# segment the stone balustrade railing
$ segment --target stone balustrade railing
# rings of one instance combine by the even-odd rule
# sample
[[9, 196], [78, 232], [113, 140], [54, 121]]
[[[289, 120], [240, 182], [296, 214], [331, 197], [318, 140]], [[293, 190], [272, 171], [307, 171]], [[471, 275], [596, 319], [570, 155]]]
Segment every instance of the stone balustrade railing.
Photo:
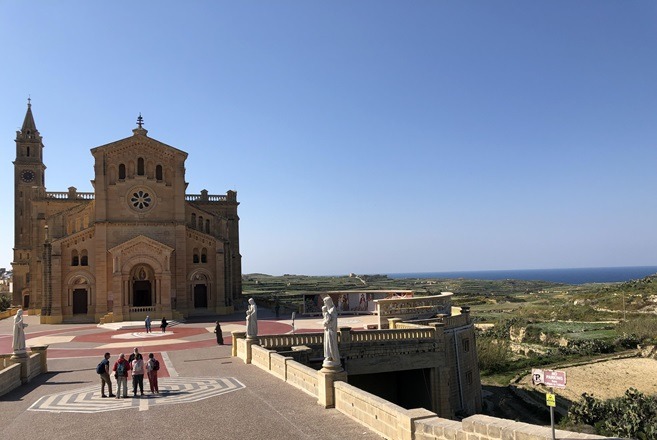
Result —
[[304, 345], [323, 345], [323, 333], [302, 333], [300, 334], [296, 334], [268, 335], [258, 336], [260, 346], [270, 349], [281, 348]]
[[131, 307], [130, 309], [130, 313], [138, 313], [151, 312], [155, 312], [157, 307], [153, 306], [142, 306], [140, 307]]
[[398, 329], [411, 329], [426, 328], [426, 326], [425, 325], [409, 323], [401, 322], [397, 323], [396, 322], [395, 328]]
[[461, 327], [469, 324], [469, 314], [462, 314], [460, 315], [447, 316], [442, 319], [444, 323], [446, 328], [450, 328]]
[[50, 199], [67, 200], [94, 200], [96, 194], [92, 192], [46, 192], [46, 198]]
[[192, 194], [185, 194], [185, 200], [193, 202], [197, 201], [210, 202], [223, 202], [227, 201], [226, 195], [214, 195]]
[[433, 328], [421, 327], [416, 328], [401, 328], [389, 330], [376, 330], [368, 331], [350, 332], [351, 342], [371, 342], [397, 340], [407, 340], [430, 339], [435, 339], [435, 331]]
[[[434, 328], [428, 327], [416, 326], [408, 328], [400, 328], [392, 330], [373, 330], [352, 332], [349, 328], [341, 328], [338, 337], [340, 344], [357, 343], [362, 343], [397, 340], [396, 341], [408, 340], [415, 341], [423, 339], [431, 340], [435, 339], [435, 332]], [[310, 346], [323, 344], [323, 333], [303, 333], [299, 334], [261, 335], [258, 336], [260, 346], [270, 349], [283, 348], [304, 345]]]

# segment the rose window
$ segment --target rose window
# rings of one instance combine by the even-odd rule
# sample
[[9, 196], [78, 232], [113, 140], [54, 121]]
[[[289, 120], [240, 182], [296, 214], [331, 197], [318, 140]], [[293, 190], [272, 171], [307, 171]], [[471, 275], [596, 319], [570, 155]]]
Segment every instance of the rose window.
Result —
[[133, 193], [132, 197], [130, 198], [130, 202], [134, 208], [141, 210], [149, 208], [152, 203], [152, 198], [148, 192], [142, 190], [138, 190]]

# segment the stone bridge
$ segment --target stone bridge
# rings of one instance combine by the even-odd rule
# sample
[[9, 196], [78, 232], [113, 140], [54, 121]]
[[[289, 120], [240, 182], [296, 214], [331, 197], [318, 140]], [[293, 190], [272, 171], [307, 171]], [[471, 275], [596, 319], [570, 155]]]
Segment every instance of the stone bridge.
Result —
[[[441, 317], [416, 323], [403, 323], [397, 318], [389, 319], [388, 329], [365, 330], [353, 331], [348, 327], [341, 327], [338, 339], [342, 364], [348, 376], [348, 382], [369, 392], [408, 408], [424, 407], [446, 418], [461, 414], [473, 414], [481, 411], [481, 388], [476, 354], [474, 328], [467, 310], [461, 315]], [[298, 362], [319, 369], [323, 358], [323, 333], [261, 335], [253, 344], [292, 358]], [[251, 361], [251, 351], [242, 333], [234, 333], [234, 354], [240, 356], [247, 362]]]

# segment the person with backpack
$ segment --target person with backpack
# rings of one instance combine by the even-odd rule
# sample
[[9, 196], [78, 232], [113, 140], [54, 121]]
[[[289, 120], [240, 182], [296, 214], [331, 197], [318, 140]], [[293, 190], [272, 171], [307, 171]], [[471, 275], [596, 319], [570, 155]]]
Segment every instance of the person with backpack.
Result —
[[139, 353], [137, 353], [135, 358], [131, 364], [132, 375], [133, 397], [137, 397], [137, 389], [139, 388], [141, 397], [143, 394], [143, 379], [145, 370], [144, 365], [143, 356]]
[[148, 381], [149, 379], [150, 390], [152, 394], [159, 394], [158, 380], [159, 362], [156, 358], [155, 360], [153, 353], [148, 354], [149, 360], [146, 365], [147, 373]]
[[117, 397], [112, 393], [112, 385], [111, 380], [109, 374], [109, 363], [110, 353], [105, 353], [102, 361], [97, 365], [96, 370], [100, 377], [101, 381], [101, 397], [104, 398], [108, 397], [105, 393], [105, 386], [107, 383], [108, 393], [109, 391], [109, 397]]
[[115, 373], [115, 377], [117, 381], [117, 390], [116, 397], [118, 400], [121, 396], [121, 389], [123, 389], [123, 393], [122, 397], [127, 399], [127, 382], [128, 372], [130, 369], [130, 363], [125, 359], [125, 355], [121, 353], [118, 360], [114, 363], [113, 370]]

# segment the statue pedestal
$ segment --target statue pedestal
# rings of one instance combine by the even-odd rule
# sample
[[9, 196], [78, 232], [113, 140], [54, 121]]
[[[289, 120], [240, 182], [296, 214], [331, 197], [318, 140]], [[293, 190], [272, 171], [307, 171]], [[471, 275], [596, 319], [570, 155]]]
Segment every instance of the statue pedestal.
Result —
[[41, 374], [47, 373], [48, 371], [47, 360], [47, 350], [49, 346], [50, 345], [44, 345], [40, 346], [31, 346], [30, 348], [33, 353], [38, 353], [41, 355], [40, 360]]
[[234, 331], [232, 331], [232, 351], [231, 353], [233, 357], [237, 357], [238, 355], [237, 343], [238, 339], [245, 339], [246, 335], [246, 332]]
[[318, 373], [318, 404], [322, 405], [325, 408], [331, 408], [335, 407], [335, 397], [334, 382], [339, 381], [347, 382], [347, 374], [338, 362], [338, 366], [327, 366], [323, 364], [323, 368]]
[[21, 365], [21, 370], [20, 375], [22, 385], [23, 384], [27, 383], [29, 378], [28, 365], [29, 357], [25, 349], [20, 351], [14, 352], [10, 359], [13, 363], [17, 363]]
[[253, 338], [247, 337], [245, 341], [246, 345], [246, 350], [244, 362], [247, 364], [250, 364], [252, 360], [252, 345], [255, 344], [257, 345], [257, 339]]

